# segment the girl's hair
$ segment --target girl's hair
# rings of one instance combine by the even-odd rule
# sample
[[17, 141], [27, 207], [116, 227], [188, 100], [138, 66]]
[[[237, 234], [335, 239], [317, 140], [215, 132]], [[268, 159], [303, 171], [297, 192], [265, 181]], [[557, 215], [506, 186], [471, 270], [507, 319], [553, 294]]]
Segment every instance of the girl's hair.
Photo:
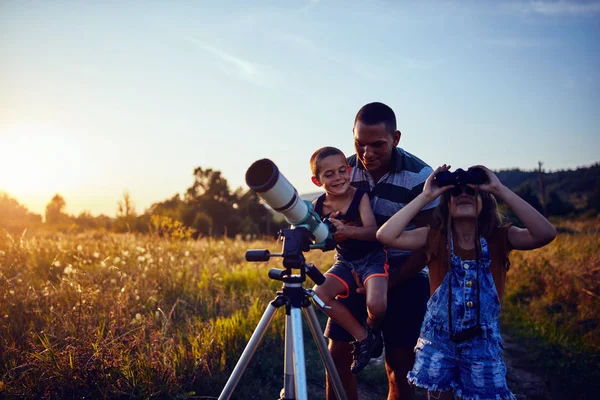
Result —
[[310, 165], [313, 176], [318, 177], [320, 165], [319, 164], [320, 161], [329, 156], [336, 155], [342, 155], [345, 159], [345, 156], [343, 152], [337, 148], [331, 146], [327, 146], [319, 149], [314, 152], [310, 159]]
[[[494, 233], [496, 229], [504, 225], [502, 216], [499, 211], [496, 199], [492, 194], [481, 191], [478, 192], [482, 199], [482, 207], [481, 212], [478, 217], [477, 226], [478, 234], [486, 238], [490, 238]], [[441, 230], [448, 230], [450, 191], [446, 191], [441, 195], [439, 204], [434, 211], [434, 215], [433, 216], [434, 222], [433, 226]]]

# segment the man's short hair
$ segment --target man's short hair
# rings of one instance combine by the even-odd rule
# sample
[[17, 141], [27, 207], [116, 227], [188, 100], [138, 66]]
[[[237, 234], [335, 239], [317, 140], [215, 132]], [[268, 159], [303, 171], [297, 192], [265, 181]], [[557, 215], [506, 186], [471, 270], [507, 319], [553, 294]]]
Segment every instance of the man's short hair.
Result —
[[376, 125], [384, 122], [386, 130], [391, 134], [393, 134], [397, 131], [396, 117], [394, 111], [388, 106], [379, 102], [373, 102], [365, 105], [359, 110], [355, 118], [354, 125], [359, 121], [366, 125]]

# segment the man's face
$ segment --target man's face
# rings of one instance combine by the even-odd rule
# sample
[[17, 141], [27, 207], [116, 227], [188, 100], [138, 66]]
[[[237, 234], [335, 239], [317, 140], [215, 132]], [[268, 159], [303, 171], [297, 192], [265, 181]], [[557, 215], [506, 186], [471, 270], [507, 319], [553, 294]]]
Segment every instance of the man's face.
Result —
[[400, 132], [396, 131], [393, 135], [387, 131], [384, 122], [376, 125], [366, 125], [359, 120], [354, 127], [354, 144], [356, 153], [359, 160], [368, 172], [383, 175], [390, 170], [392, 151], [398, 145], [400, 138]]

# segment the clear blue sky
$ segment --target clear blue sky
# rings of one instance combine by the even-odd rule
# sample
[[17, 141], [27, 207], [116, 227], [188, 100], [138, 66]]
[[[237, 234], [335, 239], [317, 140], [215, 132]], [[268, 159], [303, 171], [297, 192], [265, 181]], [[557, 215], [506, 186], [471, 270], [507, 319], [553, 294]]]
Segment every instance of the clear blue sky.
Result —
[[383, 101], [395, 109], [402, 136], [400, 145], [435, 167], [444, 162], [460, 168], [481, 162], [494, 170], [509, 168], [534, 169], [540, 159], [548, 170], [567, 169], [600, 161], [600, 1], [521, 1], [509, 2], [453, 1], [269, 1], [251, 2], [236, 1], [0, 1], [0, 190], [7, 191], [34, 212], [43, 213], [46, 204], [57, 191], [65, 197], [69, 214], [86, 210], [113, 215], [125, 189], [130, 193], [138, 212], [191, 186], [194, 167], [220, 169], [232, 188], [245, 187], [244, 173], [255, 159], [270, 157], [301, 193], [313, 191], [307, 159], [316, 148], [330, 144], [352, 153], [352, 122], [357, 111], [365, 102]]

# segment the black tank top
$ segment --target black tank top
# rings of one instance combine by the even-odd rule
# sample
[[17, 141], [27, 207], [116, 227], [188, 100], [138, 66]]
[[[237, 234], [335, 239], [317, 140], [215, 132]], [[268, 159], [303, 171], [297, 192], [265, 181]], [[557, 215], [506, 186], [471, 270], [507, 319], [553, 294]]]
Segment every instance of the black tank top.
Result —
[[[377, 241], [366, 241], [354, 239], [347, 239], [336, 244], [336, 251], [345, 259], [350, 261], [359, 259], [374, 251], [382, 248], [382, 245]], [[362, 221], [360, 220], [359, 209], [360, 202], [363, 196], [366, 192], [361, 189], [357, 189], [350, 205], [345, 214], [336, 218], [345, 223], [350, 222], [356, 222], [360, 226], [362, 226]], [[327, 194], [323, 193], [317, 200], [315, 204], [315, 212], [323, 219], [328, 218], [330, 214], [324, 215], [323, 212], [323, 204]]]

